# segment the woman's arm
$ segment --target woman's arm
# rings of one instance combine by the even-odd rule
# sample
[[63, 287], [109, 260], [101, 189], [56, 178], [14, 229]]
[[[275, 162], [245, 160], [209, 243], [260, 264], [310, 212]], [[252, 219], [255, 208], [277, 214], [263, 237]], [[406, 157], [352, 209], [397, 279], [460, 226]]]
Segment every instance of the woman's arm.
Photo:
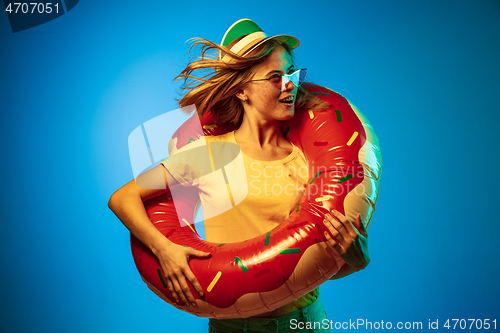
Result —
[[195, 250], [175, 244], [158, 231], [148, 218], [143, 202], [148, 199], [167, 192], [167, 188], [174, 188], [179, 185], [166, 169], [161, 164], [134, 179], [113, 193], [109, 200], [108, 206], [128, 229], [155, 254], [159, 261], [166, 279], [169, 290], [177, 302], [179, 297], [187, 305], [191, 304], [196, 305], [195, 300], [191, 293], [186, 281], [186, 277], [200, 295], [204, 295], [202, 289], [188, 265], [189, 257], [208, 257], [210, 253]]
[[342, 278], [347, 276], [355, 272], [356, 272], [352, 267], [346, 264], [344, 264], [338, 272], [330, 278], [330, 280], [334, 280]]

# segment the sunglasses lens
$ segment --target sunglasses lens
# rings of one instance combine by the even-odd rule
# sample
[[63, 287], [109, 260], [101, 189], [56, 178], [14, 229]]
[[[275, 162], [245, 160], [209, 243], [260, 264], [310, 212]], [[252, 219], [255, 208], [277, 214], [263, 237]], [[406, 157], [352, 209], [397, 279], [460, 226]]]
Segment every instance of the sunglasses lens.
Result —
[[292, 81], [293, 85], [297, 87], [301, 85], [304, 81], [306, 74], [307, 70], [305, 69], [300, 69], [293, 73], [292, 74], [280, 76], [281, 79], [278, 85], [272, 82], [275, 87], [279, 90], [281, 91], [285, 91], [287, 89], [286, 86], [288, 82]]
[[286, 75], [283, 75], [282, 77], [282, 81], [280, 87], [278, 89], [281, 91], [285, 91], [286, 89], [287, 84], [291, 81], [290, 77]]
[[273, 85], [276, 89], [281, 90], [282, 88], [282, 76], [280, 75], [276, 75], [278, 76], [273, 77], [269, 80]]
[[307, 71], [307, 69], [301, 69], [299, 75], [299, 82], [298, 84], [299, 86], [304, 82]]

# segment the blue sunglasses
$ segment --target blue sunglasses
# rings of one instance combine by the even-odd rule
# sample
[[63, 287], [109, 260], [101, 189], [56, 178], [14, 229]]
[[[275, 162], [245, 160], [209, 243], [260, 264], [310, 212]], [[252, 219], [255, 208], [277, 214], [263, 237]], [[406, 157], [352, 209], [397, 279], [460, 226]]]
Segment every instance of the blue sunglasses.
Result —
[[277, 89], [282, 92], [286, 90], [287, 83], [291, 81], [296, 87], [300, 86], [304, 81], [306, 75], [307, 69], [300, 69], [290, 74], [276, 74], [272, 75], [269, 79], [264, 79], [250, 80], [253, 81], [268, 81]]

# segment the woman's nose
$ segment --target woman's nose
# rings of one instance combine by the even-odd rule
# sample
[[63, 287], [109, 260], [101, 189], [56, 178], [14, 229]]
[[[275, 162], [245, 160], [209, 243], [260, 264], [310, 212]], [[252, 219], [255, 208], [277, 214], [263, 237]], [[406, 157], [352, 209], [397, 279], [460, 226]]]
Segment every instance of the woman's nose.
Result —
[[283, 78], [282, 92], [283, 91], [292, 91], [295, 87], [294, 83], [290, 79], [286, 78]]

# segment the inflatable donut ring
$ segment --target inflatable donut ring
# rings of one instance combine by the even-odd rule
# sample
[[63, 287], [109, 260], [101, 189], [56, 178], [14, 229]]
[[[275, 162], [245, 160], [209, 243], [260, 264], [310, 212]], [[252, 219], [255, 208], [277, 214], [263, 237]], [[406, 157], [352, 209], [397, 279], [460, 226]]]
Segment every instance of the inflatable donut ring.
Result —
[[[195, 307], [176, 302], [168, 290], [157, 258], [135, 237], [131, 236], [132, 253], [139, 273], [150, 289], [171, 305], [198, 316], [222, 319], [254, 316], [276, 309], [301, 297], [331, 278], [344, 264], [340, 257], [332, 257], [326, 250], [323, 232], [327, 230], [323, 222], [324, 214], [334, 208], [353, 221], [357, 213], [361, 213], [363, 222], [368, 226], [375, 208], [378, 192], [378, 181], [381, 169], [381, 156], [378, 140], [366, 118], [345, 98], [332, 90], [312, 84], [304, 84], [304, 88], [330, 104], [331, 108], [319, 112], [297, 109], [293, 118], [282, 123], [283, 135], [302, 150], [309, 164], [309, 184], [296, 209], [284, 222], [266, 234], [238, 243], [217, 244], [201, 240], [194, 226], [194, 216], [199, 203], [197, 188], [188, 187], [180, 201], [176, 199], [175, 208], [170, 192], [149, 200], [144, 203], [152, 223], [167, 237], [175, 243], [212, 253], [209, 259], [190, 259], [189, 265], [204, 291], [204, 297], [199, 297], [192, 285], [188, 284], [197, 303]], [[172, 136], [178, 149], [196, 138], [201, 137], [202, 133], [189, 133], [190, 122], [199, 120], [191, 117]], [[235, 129], [215, 124], [209, 112], [200, 121], [205, 135], [219, 135]]]

